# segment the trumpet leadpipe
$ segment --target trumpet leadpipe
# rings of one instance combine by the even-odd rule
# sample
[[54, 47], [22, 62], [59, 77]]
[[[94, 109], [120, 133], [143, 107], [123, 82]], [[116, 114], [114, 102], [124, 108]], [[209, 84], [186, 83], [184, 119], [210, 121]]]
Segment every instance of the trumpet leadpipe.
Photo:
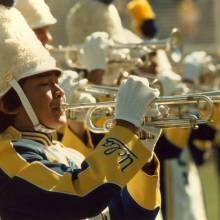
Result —
[[101, 108], [102, 107], [115, 107], [116, 102], [114, 101], [109, 101], [105, 102], [91, 103], [82, 103], [79, 105], [77, 104], [73, 105], [75, 104], [70, 104], [66, 103], [61, 105], [61, 108], [64, 110], [71, 110], [75, 111], [73, 110], [87, 109], [99, 107]]

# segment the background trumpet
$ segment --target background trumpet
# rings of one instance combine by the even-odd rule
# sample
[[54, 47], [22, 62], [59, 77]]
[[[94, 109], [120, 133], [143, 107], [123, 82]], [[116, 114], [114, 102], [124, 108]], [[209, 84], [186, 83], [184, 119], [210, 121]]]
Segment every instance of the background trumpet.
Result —
[[[84, 91], [89, 93], [93, 95], [94, 97], [99, 98], [104, 96], [105, 97], [111, 98], [115, 98], [118, 91], [119, 87], [115, 86], [102, 85], [88, 84], [84, 89]], [[161, 95], [163, 94], [163, 90], [161, 82], [158, 79], [154, 78], [148, 78], [148, 79], [150, 83], [150, 87], [155, 88], [159, 90]]]
[[[108, 57], [107, 62], [109, 65], [114, 63], [127, 66], [130, 68], [130, 66], [138, 66], [143, 65], [140, 57], [143, 57], [143, 53], [146, 58], [145, 62], [146, 62], [148, 53], [159, 49], [165, 50], [167, 52], [168, 56], [173, 63], [178, 63], [182, 60], [183, 54], [183, 43], [180, 31], [176, 28], [173, 28], [170, 35], [168, 38], [159, 40], [155, 39], [155, 40], [144, 41], [140, 43], [130, 44], [125, 44], [114, 42], [114, 45], [109, 45], [108, 49], [110, 55], [113, 50], [129, 49], [127, 56], [120, 60], [111, 59], [113, 58]], [[83, 69], [79, 61], [79, 55], [82, 51], [84, 47], [82, 43], [78, 45], [61, 46], [55, 47], [50, 45], [46, 47], [50, 52], [52, 56], [54, 56], [57, 61], [58, 65], [63, 68], [79, 68]], [[138, 48], [138, 52], [133, 52]]]
[[146, 47], [151, 50], [155, 50], [162, 49], [166, 51], [171, 61], [175, 63], [179, 63], [182, 60], [183, 56], [183, 42], [182, 37], [180, 32], [177, 28], [173, 28], [169, 37], [170, 38], [158, 40], [152, 40], [146, 41], [146, 40], [140, 43], [130, 44], [124, 44], [118, 43], [114, 46], [111, 47], [114, 48], [118, 48], [122, 49], [125, 48], [136, 49]]

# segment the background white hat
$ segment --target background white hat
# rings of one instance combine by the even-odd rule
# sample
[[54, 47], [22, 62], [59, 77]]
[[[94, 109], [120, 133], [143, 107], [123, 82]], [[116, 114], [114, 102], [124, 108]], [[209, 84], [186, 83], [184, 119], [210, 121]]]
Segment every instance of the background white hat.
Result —
[[9, 89], [13, 87], [17, 93], [22, 103], [34, 126], [38, 126], [39, 122], [27, 98], [22, 89], [18, 83], [19, 80], [23, 78], [42, 73], [53, 70], [60, 71], [56, 66], [56, 62], [50, 55], [48, 51], [43, 47], [41, 43], [37, 38], [33, 31], [32, 31], [19, 11], [15, 7], [10, 8], [0, 5], [0, 72], [0, 97], [4, 95]]
[[44, 0], [16, 0], [16, 7], [22, 14], [25, 18], [27, 22], [32, 29], [40, 28], [46, 26], [52, 25], [56, 23], [57, 21], [53, 16], [48, 6], [45, 2]]
[[124, 28], [122, 25], [121, 19], [115, 5], [111, 4], [104, 4], [100, 1], [92, 0], [78, 0], [74, 5], [69, 12], [67, 16], [66, 26], [66, 30], [68, 38], [70, 44], [74, 44], [83, 43], [86, 37], [94, 32], [106, 32], [109, 34], [110, 38], [118, 42], [123, 43], [135, 43], [141, 42], [141, 39], [136, 35], [130, 31]]

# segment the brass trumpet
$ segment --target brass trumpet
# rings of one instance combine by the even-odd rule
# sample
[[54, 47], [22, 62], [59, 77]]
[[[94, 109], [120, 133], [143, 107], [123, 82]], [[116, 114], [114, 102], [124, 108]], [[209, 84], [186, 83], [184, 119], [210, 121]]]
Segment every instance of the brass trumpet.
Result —
[[[214, 103], [220, 103], [220, 91], [213, 91], [215, 92], [210, 92], [190, 94], [178, 96], [163, 96], [156, 98], [154, 102], [160, 106], [166, 106], [168, 111], [174, 106], [179, 109], [181, 105], [187, 105], [188, 108], [190, 104], [197, 104], [202, 103], [206, 105], [208, 114], [203, 118], [199, 115], [202, 115], [200, 109], [200, 112], [190, 112], [187, 114], [182, 114], [179, 112], [175, 115], [167, 111], [160, 116], [156, 118], [150, 117], [145, 117], [143, 126], [152, 126], [161, 128], [180, 127], [184, 128], [185, 127], [191, 127], [195, 128], [201, 124], [210, 123], [213, 115]], [[112, 111], [107, 111], [106, 116], [114, 117], [114, 109], [116, 102], [114, 101], [109, 101], [111, 102], [87, 103], [77, 105], [73, 105], [65, 104], [61, 106], [66, 110], [74, 111], [82, 109], [87, 109], [88, 111], [86, 117], [86, 122], [88, 127], [92, 132], [97, 133], [104, 133], [108, 132], [110, 128], [114, 125], [114, 120], [112, 119], [107, 120], [102, 128], [99, 128], [94, 125], [92, 120], [94, 115], [98, 110], [101, 111], [101, 117], [103, 116], [103, 112], [110, 108]]]
[[146, 40], [140, 43], [132, 43], [127, 44], [117, 43], [117, 45], [113, 46], [112, 47], [112, 48], [117, 49], [117, 48], [122, 49], [128, 48], [132, 49], [136, 49], [146, 47], [150, 49], [151, 50], [155, 50], [162, 49], [167, 51], [168, 53], [168, 55], [172, 62], [177, 63], [178, 63], [182, 60], [183, 56], [183, 42], [182, 37], [180, 32], [177, 28], [173, 28], [169, 37], [169, 38], [158, 40], [150, 40], [146, 41]]

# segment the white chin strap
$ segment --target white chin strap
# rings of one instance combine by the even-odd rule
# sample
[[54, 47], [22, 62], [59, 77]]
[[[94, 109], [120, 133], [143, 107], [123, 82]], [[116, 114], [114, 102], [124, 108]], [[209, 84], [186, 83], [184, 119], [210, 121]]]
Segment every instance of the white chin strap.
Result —
[[36, 115], [27, 97], [23, 91], [21, 87], [15, 79], [11, 79], [11, 80], [7, 82], [11, 85], [18, 95], [26, 112], [28, 115], [33, 125], [35, 130], [38, 131], [45, 133], [50, 133], [54, 132], [54, 129], [47, 128], [47, 127], [41, 124]]

